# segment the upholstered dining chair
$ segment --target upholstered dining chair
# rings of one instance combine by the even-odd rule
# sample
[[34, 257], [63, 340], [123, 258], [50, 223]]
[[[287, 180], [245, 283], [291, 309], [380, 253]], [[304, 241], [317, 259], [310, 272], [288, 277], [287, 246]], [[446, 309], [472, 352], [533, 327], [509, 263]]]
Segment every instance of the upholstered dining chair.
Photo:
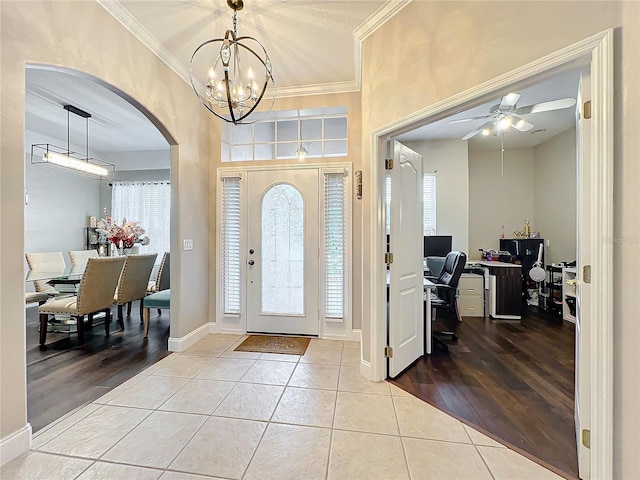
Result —
[[70, 251], [68, 252], [72, 267], [74, 267], [79, 270], [84, 270], [85, 267], [89, 258], [96, 258], [99, 256], [98, 251], [94, 249], [88, 250]]
[[49, 315], [62, 314], [68, 314], [76, 318], [77, 324], [78, 344], [84, 344], [84, 315], [89, 315], [89, 322], [91, 326], [92, 314], [104, 310], [106, 315], [105, 322], [105, 334], [109, 335], [111, 316], [111, 306], [113, 302], [113, 293], [116, 288], [124, 266], [126, 258], [122, 257], [106, 257], [102, 258], [89, 258], [76, 296], [51, 299], [38, 308], [40, 316], [40, 349], [45, 350], [46, 346], [47, 323]]
[[151, 294], [160, 291], [165, 290], [170, 288], [170, 252], [165, 252], [159, 265], [156, 277], [152, 280], [148, 282], [147, 294]]
[[[121, 329], [124, 329], [123, 312], [123, 306], [128, 303], [128, 309], [127, 314], [130, 315], [132, 301], [141, 300], [146, 296], [149, 279], [157, 256], [155, 252], [154, 254], [134, 255], [130, 255], [126, 257], [126, 261], [112, 302], [118, 306], [118, 322]], [[143, 302], [140, 301], [140, 319], [143, 320]]]
[[[159, 266], [155, 280], [148, 282], [147, 295], [170, 289], [170, 252], [165, 252]], [[158, 314], [161, 315], [161, 310], [162, 309], [158, 308]]]
[[[53, 272], [62, 271], [65, 269], [66, 265], [62, 252], [44, 252], [42, 253], [26, 253], [25, 255], [28, 266], [31, 270], [48, 271]], [[33, 282], [36, 293], [44, 293], [52, 295], [58, 293], [55, 289], [48, 284], [46, 280], [37, 280]]]

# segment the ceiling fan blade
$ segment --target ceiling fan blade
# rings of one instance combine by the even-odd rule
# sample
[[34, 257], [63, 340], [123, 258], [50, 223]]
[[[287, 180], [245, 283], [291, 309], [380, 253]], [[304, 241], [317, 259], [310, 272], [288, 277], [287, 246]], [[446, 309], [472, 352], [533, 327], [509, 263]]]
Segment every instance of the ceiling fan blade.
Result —
[[467, 140], [475, 136], [480, 133], [485, 129], [488, 128], [492, 128], [494, 125], [494, 123], [490, 121], [491, 122], [487, 122], [475, 130], [469, 133], [462, 138], [462, 140]]
[[469, 121], [484, 119], [489, 118], [492, 116], [490, 115], [486, 115], [482, 116], [472, 117], [460, 119], [448, 121], [449, 124], [461, 123]]
[[576, 104], [576, 100], [573, 98], [565, 98], [563, 99], [546, 102], [524, 106], [516, 109], [515, 114], [520, 115], [538, 113], [560, 109], [568, 108], [573, 106]]
[[510, 93], [502, 98], [501, 102], [498, 108], [500, 110], [509, 110], [515, 106], [520, 97], [520, 95], [516, 93]]
[[512, 121], [511, 126], [520, 131], [525, 132], [530, 130], [533, 128], [533, 124], [515, 115], [512, 115]]

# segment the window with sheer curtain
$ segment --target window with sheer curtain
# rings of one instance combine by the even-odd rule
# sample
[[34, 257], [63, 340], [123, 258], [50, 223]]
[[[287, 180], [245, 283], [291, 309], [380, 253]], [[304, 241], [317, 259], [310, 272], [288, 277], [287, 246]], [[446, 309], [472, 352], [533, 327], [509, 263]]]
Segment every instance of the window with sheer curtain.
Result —
[[149, 244], [145, 246], [137, 244], [140, 253], [159, 253], [155, 263], [161, 262], [163, 252], [170, 252], [170, 182], [154, 181], [152, 182], [114, 182], [112, 188], [112, 205], [111, 216], [115, 222], [122, 225], [123, 219], [139, 222], [140, 226], [145, 229], [146, 233], [150, 240]]

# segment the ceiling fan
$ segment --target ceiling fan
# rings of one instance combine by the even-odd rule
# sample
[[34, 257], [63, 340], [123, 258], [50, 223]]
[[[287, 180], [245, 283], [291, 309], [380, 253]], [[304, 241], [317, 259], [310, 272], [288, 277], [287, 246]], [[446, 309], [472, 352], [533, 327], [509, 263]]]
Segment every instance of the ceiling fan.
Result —
[[484, 135], [490, 135], [503, 134], [511, 127], [523, 132], [531, 130], [534, 125], [520, 116], [550, 111], [572, 107], [576, 104], [575, 98], [566, 98], [519, 107], [516, 106], [521, 94], [511, 93], [501, 98], [500, 104], [492, 107], [488, 115], [453, 120], [447, 123], [460, 123], [470, 121], [485, 119], [489, 120], [463, 137], [463, 140], [467, 140], [481, 133]]

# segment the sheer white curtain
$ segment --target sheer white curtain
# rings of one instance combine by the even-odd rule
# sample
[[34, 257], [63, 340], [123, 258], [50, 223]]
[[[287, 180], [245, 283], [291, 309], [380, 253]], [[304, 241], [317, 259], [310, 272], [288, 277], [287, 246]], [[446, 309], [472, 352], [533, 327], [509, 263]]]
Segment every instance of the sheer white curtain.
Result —
[[112, 208], [111, 215], [114, 221], [121, 225], [124, 218], [128, 221], [137, 221], [145, 231], [150, 240], [149, 244], [145, 246], [137, 244], [140, 253], [159, 253], [155, 263], [161, 262], [163, 253], [170, 251], [170, 182], [154, 181], [150, 182], [114, 182], [112, 188]]

